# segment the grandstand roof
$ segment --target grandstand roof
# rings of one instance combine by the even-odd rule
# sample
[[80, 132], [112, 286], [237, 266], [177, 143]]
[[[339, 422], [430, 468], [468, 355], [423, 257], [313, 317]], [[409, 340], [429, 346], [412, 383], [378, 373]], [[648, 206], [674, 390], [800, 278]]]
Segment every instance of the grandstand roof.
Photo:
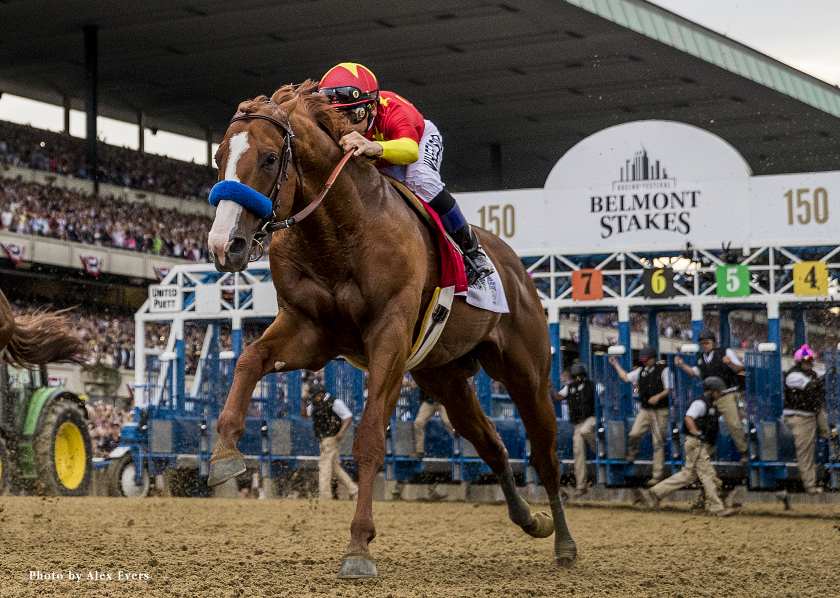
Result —
[[0, 9], [0, 90], [61, 105], [63, 96], [71, 96], [73, 108], [84, 109], [84, 62], [83, 25], [98, 25], [100, 115], [135, 122], [139, 109], [146, 114], [146, 126], [204, 138], [209, 128], [218, 141], [239, 102], [285, 84], [315, 78], [339, 61], [360, 61], [373, 69], [383, 86], [409, 98], [443, 131], [446, 148], [444, 176], [454, 190], [541, 187], [552, 166], [574, 143], [608, 126], [640, 119], [670, 119], [698, 126], [722, 136], [744, 156], [756, 175], [837, 169], [840, 159], [840, 90], [643, 0], [427, 0], [423, 3], [393, 2], [354, 3], [343, 0], [263, 0], [119, 1], [3, 0]]

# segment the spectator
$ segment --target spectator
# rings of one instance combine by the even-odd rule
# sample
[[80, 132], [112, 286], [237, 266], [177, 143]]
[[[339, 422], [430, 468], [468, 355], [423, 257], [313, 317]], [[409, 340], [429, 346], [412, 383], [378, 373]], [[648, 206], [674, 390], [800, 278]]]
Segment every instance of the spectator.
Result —
[[98, 445], [101, 456], [106, 456], [118, 447], [121, 433], [120, 423], [114, 421], [110, 423], [110, 428], [101, 438]]
[[118, 198], [90, 195], [71, 190], [24, 181], [19, 178], [0, 180], [0, 205], [4, 206], [0, 219], [2, 229], [21, 234], [45, 237], [105, 247], [150, 253], [194, 261], [207, 261], [208, 255], [206, 240], [212, 224], [212, 218], [197, 214], [185, 214], [173, 209], [158, 208], [150, 204], [129, 202]]

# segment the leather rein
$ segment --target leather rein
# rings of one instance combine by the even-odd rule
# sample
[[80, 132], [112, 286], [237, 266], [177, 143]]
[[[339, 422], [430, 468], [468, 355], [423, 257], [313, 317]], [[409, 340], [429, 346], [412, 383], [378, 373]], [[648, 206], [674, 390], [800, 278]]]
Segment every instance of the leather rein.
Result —
[[270, 233], [287, 228], [301, 221], [310, 215], [318, 206], [324, 198], [342, 169], [353, 154], [353, 149], [348, 150], [342, 159], [335, 168], [317, 198], [297, 213], [284, 220], [278, 220], [276, 215], [277, 201], [279, 197], [283, 181], [289, 179], [289, 166], [293, 161], [298, 177], [298, 184], [303, 194], [303, 175], [299, 157], [296, 147], [296, 138], [292, 130], [290, 122], [284, 122], [272, 115], [253, 113], [237, 113], [231, 120], [231, 124], [242, 120], [261, 119], [272, 123], [280, 129], [285, 142], [285, 147], [281, 164], [276, 180], [269, 197], [272, 207], [271, 213], [254, 236], [253, 242], [258, 248], [257, 255], [249, 261], [255, 261], [261, 258], [265, 250], [262, 241]]

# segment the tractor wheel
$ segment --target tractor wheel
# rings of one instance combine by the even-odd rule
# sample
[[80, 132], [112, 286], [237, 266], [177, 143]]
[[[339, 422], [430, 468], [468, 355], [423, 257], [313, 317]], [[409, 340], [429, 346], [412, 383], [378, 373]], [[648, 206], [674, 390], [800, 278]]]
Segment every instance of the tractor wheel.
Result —
[[168, 469], [166, 475], [166, 482], [172, 497], [197, 497], [201, 498], [211, 496], [212, 490], [207, 484], [207, 478], [199, 476], [199, 472], [197, 468], [190, 469]]
[[135, 468], [131, 453], [127, 453], [117, 459], [111, 461], [107, 470], [107, 475], [109, 496], [117, 497], [140, 498], [147, 496], [150, 489], [150, 478], [146, 469], [143, 470], [140, 486], [135, 483]]
[[75, 402], [68, 400], [59, 400], [47, 405], [48, 410], [34, 436], [34, 457], [38, 483], [38, 490], [42, 493], [58, 496], [83, 496], [89, 494], [93, 471], [91, 441], [84, 412]]
[[12, 464], [10, 454], [8, 451], [4, 438], [0, 437], [0, 495], [9, 488], [12, 475]]

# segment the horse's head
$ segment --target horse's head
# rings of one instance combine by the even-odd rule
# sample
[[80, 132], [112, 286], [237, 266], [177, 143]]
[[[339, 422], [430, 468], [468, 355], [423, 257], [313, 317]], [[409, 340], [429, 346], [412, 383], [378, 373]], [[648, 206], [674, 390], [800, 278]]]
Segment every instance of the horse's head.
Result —
[[315, 83], [308, 82], [296, 87], [288, 86], [276, 91], [271, 100], [264, 96], [241, 103], [216, 154], [216, 160], [219, 170], [219, 181], [210, 193], [210, 203], [217, 206], [215, 219], [208, 240], [217, 270], [233, 272], [246, 269], [254, 244], [260, 244], [267, 231], [276, 230], [281, 219], [289, 216], [298, 191], [303, 189], [302, 175], [289, 115], [301, 99], [305, 108], [299, 112], [312, 116], [313, 128], [318, 123], [335, 141], [338, 137], [341, 120], [323, 97], [312, 93]]
[[294, 185], [282, 185], [289, 177], [289, 171], [293, 158], [293, 142], [288, 117], [281, 107], [262, 96], [240, 105], [216, 154], [216, 161], [219, 168], [219, 181], [211, 191], [210, 202], [218, 207], [208, 241], [217, 270], [231, 272], [245, 270], [255, 239], [259, 242], [264, 234], [262, 229], [274, 212], [275, 208], [289, 193], [294, 194]]

